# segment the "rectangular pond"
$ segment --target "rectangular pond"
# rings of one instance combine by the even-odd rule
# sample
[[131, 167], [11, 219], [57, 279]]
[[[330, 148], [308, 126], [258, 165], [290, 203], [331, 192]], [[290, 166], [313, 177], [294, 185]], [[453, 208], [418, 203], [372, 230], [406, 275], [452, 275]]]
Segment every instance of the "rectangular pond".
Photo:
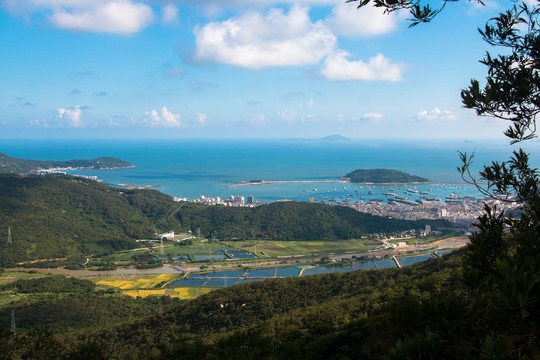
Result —
[[246, 259], [257, 258], [257, 256], [245, 250], [237, 249], [229, 249], [227, 250], [223, 250], [223, 252], [233, 259]]
[[209, 278], [205, 284], [205, 286], [215, 286], [220, 287], [231, 286], [235, 285], [238, 281], [240, 279], [236, 278]]
[[212, 272], [200, 274], [192, 274], [191, 273], [190, 278], [226, 278], [224, 277], [233, 278], [238, 278], [244, 275], [244, 270], [232, 270], [230, 271], [224, 271]]
[[452, 250], [445, 250], [443, 251], [436, 251], [436, 252], [439, 256], [443, 256], [452, 252]]
[[426, 255], [422, 255], [407, 257], [402, 257], [398, 258], [399, 261], [402, 266], [409, 266], [419, 262], [422, 262], [432, 258], [433, 257], [429, 254], [424, 254]]
[[250, 278], [257, 277], [272, 278], [275, 276], [276, 268], [265, 268], [267, 269], [262, 269], [248, 270], [244, 276]]
[[341, 273], [353, 271], [352, 266], [348, 265], [349, 266], [319, 266], [312, 268], [311, 268], [304, 270], [303, 275], [304, 276], [319, 274], [330, 273], [341, 272]]
[[300, 273], [301, 269], [297, 267], [293, 266], [288, 266], [290, 267], [277, 267], [276, 273], [276, 277], [298, 277]]
[[226, 259], [226, 256], [223, 254], [211, 254], [209, 255], [194, 255], [193, 257], [195, 261], [218, 260], [222, 260]]
[[353, 266], [354, 270], [366, 270], [377, 269], [372, 261], [361, 261], [359, 262], [354, 262]]
[[373, 261], [377, 269], [380, 269], [397, 267], [397, 265], [393, 259], [386, 259], [382, 260], [377, 260]]

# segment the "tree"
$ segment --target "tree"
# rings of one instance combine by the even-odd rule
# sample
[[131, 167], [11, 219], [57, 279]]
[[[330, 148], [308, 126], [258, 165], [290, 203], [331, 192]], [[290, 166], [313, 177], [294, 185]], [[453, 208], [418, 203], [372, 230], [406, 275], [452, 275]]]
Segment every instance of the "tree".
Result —
[[[390, 359], [417, 358], [474, 358], [507, 359], [538, 358], [540, 351], [538, 346], [540, 310], [540, 199], [538, 170], [529, 165], [530, 155], [520, 148], [515, 150], [509, 160], [484, 166], [477, 179], [469, 172], [474, 155], [461, 154], [462, 166], [458, 169], [464, 179], [476, 185], [484, 194], [501, 201], [514, 201], [520, 204], [519, 214], [507, 214], [497, 211], [496, 206], [485, 206], [485, 212], [476, 222], [477, 231], [470, 238], [469, 251], [463, 264], [462, 281], [466, 294], [466, 302], [456, 294], [440, 299], [433, 298], [423, 301], [423, 318], [428, 330], [411, 338], [399, 342], [389, 355]], [[467, 108], [474, 109], [479, 116], [489, 116], [508, 121], [510, 125], [504, 134], [513, 146], [536, 137], [536, 117], [540, 111], [540, 28], [538, 21], [540, 6], [530, 7], [523, 3], [513, 6], [492, 19], [479, 31], [484, 40], [501, 53], [493, 55], [488, 52], [481, 63], [487, 66], [487, 75], [483, 89], [478, 80], [472, 80], [470, 86], [461, 93], [463, 105]], [[386, 13], [406, 9], [412, 14], [411, 26], [430, 21], [442, 11], [449, 0], [444, 2], [441, 8], [434, 10], [418, 1], [404, 0], [373, 0], [373, 6], [385, 8]], [[359, 2], [358, 8], [368, 5], [371, 0], [349, 0], [346, 2]]]

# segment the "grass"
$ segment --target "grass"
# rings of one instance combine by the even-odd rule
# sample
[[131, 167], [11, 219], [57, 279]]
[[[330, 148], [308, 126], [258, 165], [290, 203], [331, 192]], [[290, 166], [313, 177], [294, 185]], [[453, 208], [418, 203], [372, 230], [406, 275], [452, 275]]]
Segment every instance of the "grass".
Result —
[[253, 253], [255, 249], [255, 243], [257, 250], [257, 255], [263, 257], [265, 256], [274, 257], [300, 255], [323, 254], [334, 253], [342, 253], [352, 251], [366, 251], [366, 245], [373, 243], [371, 241], [361, 240], [320, 241], [277, 241], [253, 240], [251, 241], [227, 241], [222, 243], [232, 247], [249, 251]]
[[27, 279], [45, 277], [49, 276], [49, 275], [37, 272], [29, 273], [31, 272], [19, 271], [15, 271], [11, 272], [4, 272], [0, 274], [0, 285], [4, 285], [22, 279]]
[[[177, 256], [207, 255], [214, 254], [215, 252], [229, 248], [228, 245], [221, 243], [208, 243], [197, 241], [192, 245], [184, 246], [176, 245], [172, 245], [169, 243], [164, 244], [164, 250], [165, 256]], [[139, 251], [119, 253], [115, 257], [115, 261], [122, 262], [130, 262], [133, 255], [145, 254], [146, 250], [139, 250]], [[153, 255], [160, 257], [160, 248], [158, 246], [153, 248]]]

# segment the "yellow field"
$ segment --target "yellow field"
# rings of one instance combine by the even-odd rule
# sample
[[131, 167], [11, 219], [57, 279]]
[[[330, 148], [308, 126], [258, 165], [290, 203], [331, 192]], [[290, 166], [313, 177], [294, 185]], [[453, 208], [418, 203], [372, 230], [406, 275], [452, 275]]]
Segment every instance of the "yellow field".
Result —
[[182, 300], [190, 300], [207, 293], [212, 290], [209, 288], [178, 287], [180, 288], [169, 289], [153, 290], [126, 290], [122, 291], [122, 295], [127, 295], [135, 298], [139, 296], [141, 297], [152, 296], [161, 296], [166, 295], [172, 297], [178, 298]]
[[169, 288], [165, 289], [152, 289], [162, 282], [171, 280], [176, 274], [160, 274], [158, 275], [145, 275], [141, 277], [140, 275], [134, 275], [122, 276], [118, 275], [110, 276], [103, 280], [97, 281], [96, 285], [103, 285], [115, 287], [121, 289], [123, 295], [127, 295], [132, 297], [161, 296], [165, 295], [178, 298], [184, 300], [190, 300], [209, 292], [213, 289], [208, 288], [186, 287], [178, 287], [173, 289]]
[[99, 285], [105, 285], [115, 287], [123, 290], [132, 289], [145, 289], [152, 288], [165, 281], [167, 281], [173, 278], [175, 274], [161, 274], [157, 275], [145, 275], [144, 277], [130, 276], [124, 276], [124, 277], [117, 275], [111, 276], [103, 280], [98, 281], [96, 284]]

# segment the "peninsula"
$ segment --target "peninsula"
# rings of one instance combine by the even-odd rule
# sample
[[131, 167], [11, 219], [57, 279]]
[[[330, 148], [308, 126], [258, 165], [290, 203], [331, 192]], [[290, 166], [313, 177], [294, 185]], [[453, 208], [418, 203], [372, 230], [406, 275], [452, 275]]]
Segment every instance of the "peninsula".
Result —
[[429, 179], [409, 174], [401, 171], [388, 169], [356, 169], [343, 177], [353, 183], [372, 183], [376, 184], [389, 183], [397, 184], [402, 183], [426, 183], [430, 181]]
[[11, 157], [0, 152], [0, 173], [28, 173], [46, 170], [99, 170], [123, 168], [129, 168], [134, 167], [131, 163], [112, 157], [101, 157], [94, 159], [85, 159], [62, 161], [44, 160], [46, 161], [24, 159], [20, 158]]

